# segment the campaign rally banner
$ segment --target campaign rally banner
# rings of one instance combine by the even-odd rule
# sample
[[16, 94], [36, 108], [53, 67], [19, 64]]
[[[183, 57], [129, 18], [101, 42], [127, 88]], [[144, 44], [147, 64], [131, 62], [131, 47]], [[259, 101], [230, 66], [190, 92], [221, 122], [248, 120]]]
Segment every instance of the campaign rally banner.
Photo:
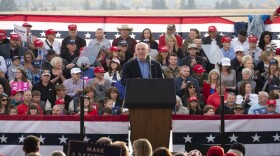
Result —
[[28, 90], [29, 86], [29, 82], [16, 82], [14, 81], [10, 84], [12, 84], [12, 88], [11, 86], [12, 92], [13, 90], [18, 91], [24, 91]]
[[[243, 143], [246, 149], [246, 156], [280, 156], [280, 115], [225, 115], [225, 138], [224, 138], [226, 145], [230, 145], [236, 142]], [[220, 128], [220, 120], [219, 116], [204, 116], [206, 115], [198, 116], [188, 116], [178, 115], [173, 117], [172, 123], [173, 137], [173, 151], [185, 151], [185, 147], [189, 144], [196, 145], [221, 145]]]
[[[80, 140], [80, 125], [79, 116], [42, 116], [38, 115], [34, 116], [26, 115], [10, 116], [2, 115], [0, 118], [0, 155], [9, 156], [17, 156], [24, 155], [22, 148], [23, 141], [25, 137], [29, 135], [33, 135], [37, 136], [40, 140], [40, 151], [41, 155], [45, 156], [49, 156], [52, 151], [59, 150], [63, 150], [63, 145], [67, 144], [71, 140]], [[83, 141], [96, 142], [99, 138], [103, 137], [107, 137], [113, 141], [121, 141], [128, 142], [128, 126], [129, 128], [128, 116], [85, 116], [85, 136]]]
[[14, 24], [14, 33], [20, 34], [18, 35], [20, 36], [22, 41], [25, 42], [27, 42], [27, 28], [19, 26], [20, 25]]

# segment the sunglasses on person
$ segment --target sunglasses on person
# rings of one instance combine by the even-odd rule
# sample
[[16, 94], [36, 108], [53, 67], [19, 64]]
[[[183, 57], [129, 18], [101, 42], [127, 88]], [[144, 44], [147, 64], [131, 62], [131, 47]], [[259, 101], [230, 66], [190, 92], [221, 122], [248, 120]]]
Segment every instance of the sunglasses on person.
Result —
[[8, 101], [8, 99], [3, 99], [0, 101]]
[[194, 86], [190, 86], [189, 89], [191, 89], [196, 88]]

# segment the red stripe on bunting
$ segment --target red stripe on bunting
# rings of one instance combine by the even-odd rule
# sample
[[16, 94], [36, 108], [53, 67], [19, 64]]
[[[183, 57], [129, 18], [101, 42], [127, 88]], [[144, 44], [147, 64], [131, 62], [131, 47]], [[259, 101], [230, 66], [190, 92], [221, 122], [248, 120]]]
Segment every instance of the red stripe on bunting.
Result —
[[[225, 120], [231, 120], [254, 119], [278, 119], [280, 118], [280, 114], [276, 114], [268, 115], [270, 114], [264, 115], [249, 115], [245, 114], [243, 115], [225, 115]], [[208, 116], [210, 115], [173, 115], [172, 118], [174, 120], [219, 120], [220, 118], [220, 116], [218, 115]]]
[[133, 24], [195, 24], [216, 23], [232, 24], [235, 23], [231, 21], [220, 17], [140, 17], [136, 16], [138, 17], [129, 16], [131, 17], [121, 16], [114, 16], [116, 17], [108, 16], [68, 16], [58, 15], [60, 16], [54, 15], [1, 15], [0, 18], [1, 21], [17, 21], [38, 22], [49, 22], [70, 23], [106, 23]]
[[[80, 116], [60, 116], [42, 115], [13, 115], [15, 116], [9, 115], [1, 115], [0, 118], [0, 120], [14, 120], [18, 121], [18, 120], [22, 121], [24, 120], [35, 121], [39, 120], [50, 121], [80, 121]], [[112, 115], [110, 116], [85, 116], [85, 121], [90, 121], [101, 122], [105, 121], [110, 122], [127, 122], [128, 120], [128, 116], [126, 115]]]

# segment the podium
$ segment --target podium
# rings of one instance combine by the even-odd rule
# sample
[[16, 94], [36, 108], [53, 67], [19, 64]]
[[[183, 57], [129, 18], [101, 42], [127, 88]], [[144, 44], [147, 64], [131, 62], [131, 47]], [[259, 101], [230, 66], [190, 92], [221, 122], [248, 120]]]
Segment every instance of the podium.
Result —
[[176, 102], [176, 92], [174, 83], [174, 79], [127, 79], [126, 86], [125, 107], [129, 108], [129, 116], [131, 131], [131, 139], [132, 144], [136, 140], [140, 138], [145, 138], [149, 140], [153, 148], [164, 147], [169, 148], [169, 142], [171, 126], [172, 118], [172, 111], [175, 106]]

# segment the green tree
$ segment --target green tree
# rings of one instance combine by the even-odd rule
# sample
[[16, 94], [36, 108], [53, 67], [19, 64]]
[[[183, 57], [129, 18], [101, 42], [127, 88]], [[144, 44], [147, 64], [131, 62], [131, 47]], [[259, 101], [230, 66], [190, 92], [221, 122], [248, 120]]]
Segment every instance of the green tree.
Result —
[[83, 5], [83, 10], [90, 10], [90, 4], [88, 0], [86, 0], [84, 4]]
[[188, 9], [196, 9], [195, 1], [193, 0], [188, 0], [188, 3], [186, 7]]

